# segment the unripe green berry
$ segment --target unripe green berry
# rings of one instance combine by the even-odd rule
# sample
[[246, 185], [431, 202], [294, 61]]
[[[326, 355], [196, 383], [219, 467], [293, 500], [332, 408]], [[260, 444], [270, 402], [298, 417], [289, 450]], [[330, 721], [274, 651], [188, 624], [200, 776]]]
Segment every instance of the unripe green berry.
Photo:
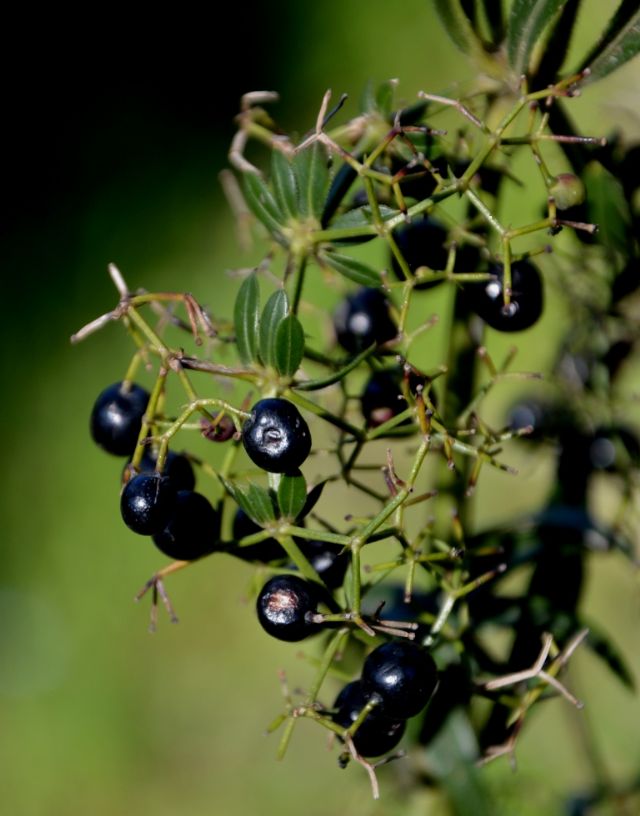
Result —
[[554, 183], [549, 188], [549, 194], [554, 198], [557, 209], [563, 211], [580, 204], [585, 200], [586, 191], [582, 180], [577, 176], [571, 173], [562, 173], [556, 176]]

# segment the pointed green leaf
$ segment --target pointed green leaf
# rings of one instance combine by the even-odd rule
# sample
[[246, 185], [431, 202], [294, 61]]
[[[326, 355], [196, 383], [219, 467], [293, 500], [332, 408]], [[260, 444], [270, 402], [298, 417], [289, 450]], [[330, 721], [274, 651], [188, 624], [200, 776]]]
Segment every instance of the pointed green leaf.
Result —
[[280, 244], [287, 244], [281, 232], [281, 226], [285, 219], [274, 198], [264, 181], [255, 173], [245, 173], [243, 177], [243, 184], [246, 203], [250, 210]]
[[281, 516], [288, 519], [295, 520], [304, 507], [307, 498], [306, 483], [304, 478], [300, 471], [295, 474], [281, 476], [278, 488], [278, 500]]
[[275, 520], [277, 514], [273, 494], [268, 490], [255, 484], [250, 483], [245, 494], [246, 504], [245, 512], [257, 523], [263, 526], [268, 523]]
[[298, 213], [298, 200], [296, 179], [292, 163], [281, 151], [275, 149], [272, 151], [271, 174], [271, 182], [274, 190], [276, 202], [281, 212], [291, 218], [295, 218]]
[[434, 0], [435, 7], [441, 22], [450, 38], [456, 47], [475, 62], [478, 68], [493, 76], [504, 72], [491, 54], [487, 52], [464, 11], [460, 0]]
[[495, 813], [495, 803], [492, 799], [486, 785], [486, 779], [476, 765], [479, 755], [476, 736], [467, 714], [461, 707], [453, 710], [436, 736], [430, 743], [426, 750], [426, 756], [430, 772], [440, 783], [447, 793], [452, 806], [452, 811], [458, 816], [488, 816]]
[[227, 492], [236, 502], [241, 509], [256, 523], [262, 526], [276, 519], [276, 510], [273, 494], [268, 490], [252, 483], [241, 486], [219, 475], [218, 477]]
[[283, 289], [279, 289], [271, 295], [265, 306], [260, 319], [259, 330], [259, 346], [261, 361], [266, 365], [276, 368], [276, 345], [277, 331], [280, 324], [286, 316], [289, 308], [287, 294]]
[[255, 271], [242, 284], [236, 298], [234, 306], [234, 325], [237, 349], [242, 363], [248, 365], [257, 360], [259, 302], [259, 285]]
[[375, 94], [375, 103], [377, 111], [386, 118], [389, 117], [393, 109], [393, 103], [395, 88], [395, 82], [388, 80], [379, 85]]
[[319, 141], [314, 141], [311, 145], [296, 153], [294, 160], [294, 168], [297, 180], [299, 212], [304, 216], [312, 216], [320, 219], [323, 209], [329, 183], [328, 158], [324, 147]]
[[[346, 236], [342, 238], [334, 238], [331, 243], [336, 246], [344, 246], [364, 243], [373, 239], [377, 236], [377, 231], [364, 232], [362, 228], [371, 228], [373, 224], [373, 220], [370, 207], [366, 205], [348, 211], [337, 217], [330, 225], [330, 229], [350, 229], [359, 231], [361, 234], [350, 237]], [[394, 209], [385, 205], [380, 205], [379, 210], [383, 220], [390, 218], [399, 214], [399, 210]]]
[[623, 684], [631, 691], [635, 691], [635, 683], [632, 673], [621, 652], [616, 644], [606, 635], [595, 627], [590, 621], [587, 625], [589, 632], [587, 636], [586, 643], [591, 650], [599, 657], [600, 657], [609, 668]]
[[298, 519], [301, 520], [305, 518], [313, 509], [321, 496], [327, 482], [326, 480], [319, 483], [312, 488], [308, 493], [305, 499], [305, 502], [302, 508], [298, 513]]
[[346, 278], [358, 284], [365, 286], [381, 286], [381, 275], [373, 269], [362, 262], [345, 255], [337, 253], [327, 253], [322, 256], [322, 260], [328, 264]]
[[616, 70], [640, 52], [640, 11], [636, 0], [631, 1], [623, 0], [601, 40], [589, 54], [584, 61], [582, 67], [589, 67], [591, 72], [585, 82], [591, 82], [601, 79]]
[[295, 374], [303, 358], [305, 342], [304, 333], [301, 323], [294, 314], [290, 314], [281, 321], [276, 329], [274, 356], [274, 366], [280, 375], [290, 377]]
[[517, 75], [526, 74], [529, 64], [529, 60], [534, 47], [544, 31], [565, 4], [566, 0], [514, 0], [509, 18], [507, 34], [507, 53], [510, 64]]
[[568, 52], [572, 35], [582, 0], [567, 0], [563, 8], [554, 23], [553, 29], [544, 47], [539, 63], [535, 69], [535, 76], [532, 85], [534, 89], [541, 89], [553, 84], [557, 81]]
[[629, 226], [631, 222], [628, 204], [621, 183], [597, 161], [592, 161], [587, 166], [583, 174], [583, 180], [587, 191], [586, 202], [587, 214], [590, 221], [598, 225], [598, 241], [611, 250], [627, 251]]

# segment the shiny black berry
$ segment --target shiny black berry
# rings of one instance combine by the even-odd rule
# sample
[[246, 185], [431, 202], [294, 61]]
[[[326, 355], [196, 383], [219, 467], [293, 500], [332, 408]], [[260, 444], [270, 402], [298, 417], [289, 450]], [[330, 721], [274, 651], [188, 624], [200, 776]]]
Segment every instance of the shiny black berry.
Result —
[[153, 535], [153, 541], [157, 548], [166, 555], [177, 560], [191, 561], [214, 551], [219, 539], [219, 516], [205, 496], [191, 490], [182, 490], [177, 493], [175, 508], [168, 522], [162, 531]]
[[464, 290], [470, 306], [490, 327], [502, 332], [516, 332], [524, 330], [535, 324], [542, 314], [544, 300], [542, 278], [537, 268], [530, 261], [515, 261], [511, 266], [511, 289], [510, 304], [504, 306], [504, 270], [502, 264], [495, 264], [488, 270], [494, 277], [490, 280], [465, 285]]
[[427, 703], [437, 684], [437, 671], [435, 663], [429, 653], [409, 641], [387, 642], [376, 648], [366, 659], [363, 667], [361, 680], [364, 692], [370, 697], [376, 695], [379, 700], [381, 713], [392, 718], [409, 718], [420, 712]]
[[[381, 714], [375, 707], [367, 716], [358, 728], [353, 737], [354, 746], [360, 755], [366, 757], [375, 757], [386, 753], [396, 747], [404, 733], [406, 724], [404, 719], [391, 719]], [[345, 686], [336, 698], [333, 706], [334, 712], [332, 716], [333, 721], [345, 728], [351, 727], [369, 700], [359, 681], [354, 681]]]
[[[168, 478], [176, 491], [187, 490], [193, 490], [195, 483], [195, 475], [190, 460], [183, 454], [168, 451], [162, 475]], [[143, 455], [137, 473], [149, 473], [155, 471], [157, 456], [148, 448]], [[123, 481], [127, 481], [137, 474], [129, 464], [125, 468], [123, 475]]]
[[245, 450], [253, 462], [266, 471], [276, 473], [293, 473], [305, 461], [311, 450], [311, 435], [307, 424], [295, 406], [285, 399], [272, 398], [261, 400], [252, 407], [250, 418], [243, 424], [242, 439]]
[[93, 407], [90, 420], [90, 429], [93, 440], [106, 451], [116, 456], [130, 456], [136, 446], [141, 427], [142, 420], [149, 400], [149, 393], [140, 386], [133, 384], [126, 389], [120, 381], [108, 387], [99, 395]]
[[122, 518], [130, 529], [142, 535], [152, 535], [162, 530], [170, 520], [176, 505], [176, 490], [168, 479], [157, 473], [142, 473], [131, 479], [124, 487], [121, 497], [121, 510]]
[[[393, 418], [407, 409], [408, 405], [401, 391], [402, 371], [398, 369], [385, 369], [374, 372], [368, 380], [361, 396], [361, 412], [366, 422], [369, 427], [376, 427]], [[411, 419], [405, 421], [410, 423]]]
[[334, 314], [334, 325], [338, 343], [348, 352], [356, 354], [375, 343], [379, 345], [397, 337], [397, 328], [389, 312], [389, 304], [386, 297], [380, 290], [372, 288], [363, 288], [348, 297], [339, 305]]
[[[235, 547], [228, 552], [244, 561], [257, 562], [266, 564], [287, 558], [285, 550], [275, 539], [270, 538], [255, 544], [251, 544], [243, 547]], [[262, 531], [261, 527], [252, 520], [242, 509], [238, 508], [234, 517], [232, 530], [235, 541]]]
[[[421, 266], [437, 271], [445, 271], [449, 253], [447, 248], [448, 232], [444, 225], [432, 217], [427, 216], [415, 220], [401, 227], [394, 232], [395, 241], [412, 274]], [[478, 248], [466, 243], [457, 248], [454, 268], [454, 272], [475, 272], [480, 261]], [[399, 279], [404, 280], [404, 275], [396, 259], [392, 256], [391, 261], [393, 270]], [[431, 288], [442, 280], [431, 281], [427, 279], [414, 287], [420, 289]]]
[[338, 545], [316, 540], [299, 540], [297, 545], [329, 589], [336, 589], [342, 585], [350, 560], [349, 551]]
[[310, 583], [295, 575], [280, 575], [272, 578], [263, 587], [258, 597], [256, 605], [259, 623], [267, 633], [280, 640], [291, 642], [302, 640], [319, 629], [318, 625], [313, 623], [310, 618], [316, 610], [318, 601], [313, 587]]

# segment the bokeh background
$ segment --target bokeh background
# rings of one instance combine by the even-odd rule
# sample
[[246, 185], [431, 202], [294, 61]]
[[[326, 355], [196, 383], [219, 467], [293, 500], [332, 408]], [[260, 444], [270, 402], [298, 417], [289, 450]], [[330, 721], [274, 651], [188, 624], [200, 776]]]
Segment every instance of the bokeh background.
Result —
[[[83, 323], [114, 306], [116, 296], [106, 273], [107, 262], [116, 261], [132, 287], [189, 291], [220, 313], [229, 313], [237, 283], [226, 271], [256, 262], [235, 245], [233, 225], [216, 176], [224, 166], [241, 92], [272, 88], [282, 93], [276, 114], [283, 127], [303, 132], [312, 125], [324, 90], [348, 93], [353, 111], [367, 79], [401, 78], [401, 95], [410, 100], [419, 88], [455, 93], [456, 83], [469, 78], [469, 69], [441, 31], [430, 2], [407, 0], [397, 3], [327, 0], [311, 6], [295, 2], [216, 9], [211, 15], [186, 10], [135, 16], [112, 8], [64, 17], [59, 11], [7, 20], [3, 65], [4, 124], [2, 253], [3, 487], [0, 496], [0, 782], [2, 809], [17, 816], [136, 813], [173, 814], [377, 814], [438, 813], [441, 805], [429, 792], [404, 791], [383, 771], [383, 800], [372, 804], [366, 777], [356, 768], [340, 772], [317, 729], [304, 722], [284, 763], [275, 761], [276, 738], [262, 735], [282, 704], [276, 671], [286, 666], [293, 684], [303, 685], [310, 669], [298, 656], [299, 648], [270, 640], [258, 628], [249, 602], [253, 570], [221, 555], [173, 579], [169, 587], [182, 622], [174, 627], [164, 618], [156, 635], [147, 634], [147, 604], [133, 606], [133, 594], [164, 559], [123, 527], [118, 510], [120, 463], [94, 448], [88, 436], [88, 415], [98, 391], [123, 376], [132, 346], [115, 324], [72, 349], [67, 338]], [[500, 761], [486, 770], [486, 778], [503, 813], [560, 814], [567, 798], [593, 782], [581, 725], [566, 704], [556, 700], [534, 714], [520, 746], [518, 775]], [[582, 717], [613, 779], [624, 782], [640, 769], [640, 706], [593, 657], [578, 654], [570, 682], [589, 703]], [[640, 608], [637, 580], [626, 563], [612, 556], [594, 559], [584, 606], [622, 645], [638, 678], [640, 670], [637, 630]], [[585, 93], [572, 110], [586, 132], [608, 133], [621, 126], [632, 140], [640, 140], [640, 64], [636, 62]], [[581, 21], [574, 47], [591, 40], [617, 4], [591, 1]], [[532, 343], [541, 359], [550, 359], [556, 329], [548, 323]], [[503, 482], [483, 493], [486, 513], [498, 504]], [[529, 202], [514, 198], [513, 222], [526, 215]]]

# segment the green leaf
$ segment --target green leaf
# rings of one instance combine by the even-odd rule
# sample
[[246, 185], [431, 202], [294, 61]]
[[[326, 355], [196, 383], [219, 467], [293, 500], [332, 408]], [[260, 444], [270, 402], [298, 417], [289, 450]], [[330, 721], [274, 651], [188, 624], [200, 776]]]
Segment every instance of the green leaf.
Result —
[[234, 306], [234, 327], [237, 347], [240, 358], [244, 365], [248, 365], [257, 360], [259, 300], [260, 295], [258, 279], [255, 271], [242, 284], [236, 298]]
[[273, 494], [268, 490], [252, 483], [242, 487], [223, 477], [218, 476], [225, 489], [243, 511], [256, 523], [262, 526], [276, 519], [277, 515]]
[[591, 72], [585, 83], [599, 80], [616, 70], [640, 52], [640, 11], [636, 0], [623, 0], [600, 41], [587, 56], [582, 64], [582, 68], [589, 67]]
[[243, 177], [243, 184], [246, 203], [250, 210], [276, 240], [280, 243], [286, 245], [286, 242], [281, 232], [281, 225], [285, 219], [269, 189], [263, 180], [255, 173], [245, 173]]
[[559, 15], [554, 21], [553, 29], [544, 46], [539, 63], [535, 69], [535, 75], [531, 85], [531, 89], [542, 89], [557, 82], [559, 74], [567, 55], [572, 35], [582, 0], [567, 0]]
[[272, 151], [271, 172], [271, 181], [274, 191], [277, 204], [280, 210], [287, 216], [294, 219], [298, 213], [298, 199], [296, 178], [292, 163], [281, 151], [275, 149]]
[[474, 30], [470, 20], [465, 13], [460, 0], [434, 0], [435, 7], [442, 24], [453, 43], [463, 53], [474, 60], [479, 68], [494, 76], [498, 67], [495, 60], [484, 48], [482, 42]]
[[281, 321], [276, 329], [274, 356], [274, 366], [280, 375], [290, 377], [295, 374], [303, 358], [305, 342], [304, 332], [301, 323], [294, 314], [290, 314]]
[[317, 503], [321, 496], [325, 486], [327, 484], [327, 480], [319, 483], [312, 488], [311, 489], [306, 496], [304, 505], [298, 514], [298, 519], [303, 519], [310, 513]]
[[609, 668], [623, 684], [631, 691], [635, 691], [635, 684], [633, 676], [622, 654], [616, 644], [606, 635], [595, 627], [590, 621], [586, 626], [589, 630], [586, 641], [587, 646], [599, 657], [600, 657]]
[[621, 183], [597, 161], [592, 161], [587, 166], [583, 174], [583, 179], [587, 193], [586, 201], [587, 215], [590, 221], [598, 225], [598, 241], [610, 250], [627, 251], [628, 241], [628, 232], [631, 221], [628, 205]]
[[245, 494], [246, 504], [245, 512], [255, 521], [262, 526], [276, 519], [277, 515], [274, 499], [272, 492], [251, 482]]
[[294, 160], [294, 168], [298, 185], [298, 208], [301, 215], [314, 217], [320, 219], [326, 198], [329, 181], [328, 158], [324, 147], [319, 141], [314, 141], [311, 145], [296, 153]]
[[278, 503], [282, 517], [294, 520], [302, 510], [305, 504], [307, 497], [306, 481], [300, 471], [295, 474], [281, 476], [278, 488]]
[[283, 289], [279, 289], [271, 295], [265, 306], [260, 319], [259, 330], [259, 340], [260, 358], [265, 365], [276, 367], [276, 349], [277, 331], [280, 324], [286, 316], [289, 309], [287, 294]]
[[320, 258], [346, 278], [358, 284], [365, 286], [381, 286], [381, 281], [380, 274], [370, 267], [363, 263], [348, 256], [337, 253], [326, 253]]
[[451, 802], [452, 812], [459, 816], [489, 816], [496, 813], [495, 802], [491, 801], [485, 778], [476, 763], [479, 753], [475, 733], [466, 713], [460, 708], [453, 711], [427, 749], [427, 761], [430, 774], [441, 783]]
[[395, 88], [395, 82], [388, 80], [379, 85], [375, 93], [375, 105], [378, 112], [386, 118], [392, 114]]
[[[337, 217], [331, 224], [331, 229], [349, 229], [366, 227], [374, 225], [370, 206], [365, 204], [364, 206], [355, 208], [344, 213]], [[337, 245], [368, 241], [376, 237], [375, 232], [370, 235], [366, 235], [349, 238], [338, 239], [331, 242]], [[399, 210], [394, 209], [385, 205], [380, 205], [379, 209], [383, 220], [390, 218], [399, 214]]]
[[546, 27], [561, 10], [567, 0], [514, 0], [509, 18], [507, 34], [507, 53], [510, 65], [517, 75], [526, 74], [529, 64], [529, 60], [534, 47]]

